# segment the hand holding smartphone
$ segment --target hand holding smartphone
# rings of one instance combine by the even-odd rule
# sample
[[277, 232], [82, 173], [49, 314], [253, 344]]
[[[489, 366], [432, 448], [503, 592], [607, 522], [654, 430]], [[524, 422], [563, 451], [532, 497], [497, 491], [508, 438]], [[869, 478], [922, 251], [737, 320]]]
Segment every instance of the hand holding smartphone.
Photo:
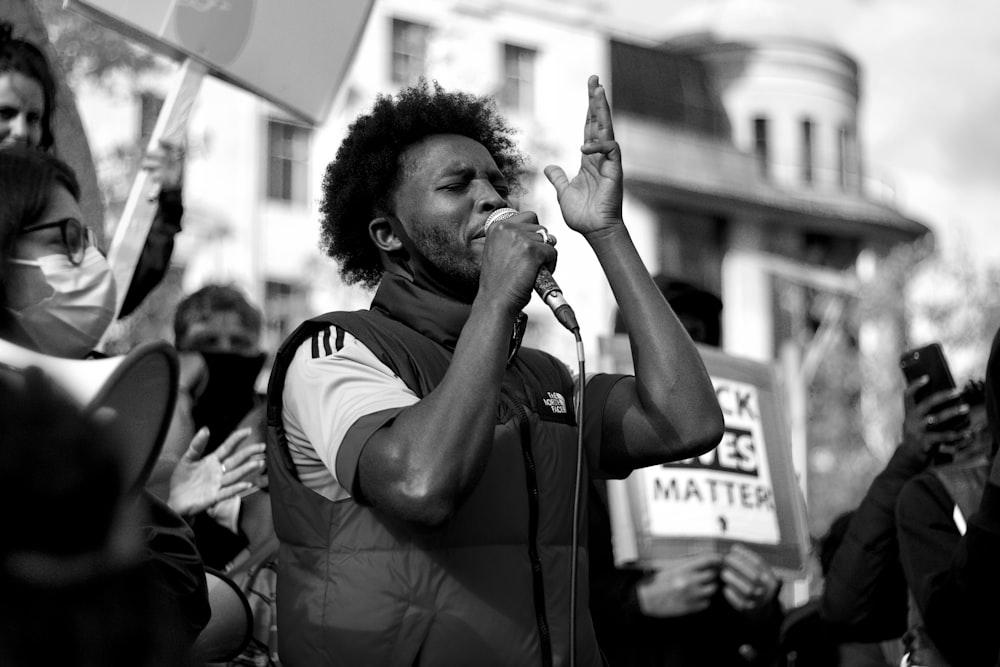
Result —
[[[939, 392], [956, 389], [956, 385], [941, 347], [939, 343], [932, 343], [925, 346], [909, 350], [901, 355], [900, 366], [908, 384], [911, 384], [926, 375], [929, 381], [915, 392], [914, 399], [917, 406]], [[955, 396], [939, 401], [925, 420], [927, 431], [940, 432], [964, 432], [970, 428], [970, 423], [967, 405], [963, 410], [964, 402], [962, 398], [957, 391]], [[944, 463], [949, 457], [946, 450], [939, 456], [935, 456], [935, 463]]]

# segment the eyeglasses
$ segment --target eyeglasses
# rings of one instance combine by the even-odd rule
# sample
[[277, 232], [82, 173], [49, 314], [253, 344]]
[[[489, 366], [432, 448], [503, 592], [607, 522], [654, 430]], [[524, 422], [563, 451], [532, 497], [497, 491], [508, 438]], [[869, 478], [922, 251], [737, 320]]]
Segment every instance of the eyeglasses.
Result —
[[50, 228], [59, 227], [67, 258], [74, 266], [78, 266], [82, 263], [87, 248], [95, 244], [93, 230], [74, 218], [67, 218], [62, 220], [29, 226], [19, 231], [18, 236]]

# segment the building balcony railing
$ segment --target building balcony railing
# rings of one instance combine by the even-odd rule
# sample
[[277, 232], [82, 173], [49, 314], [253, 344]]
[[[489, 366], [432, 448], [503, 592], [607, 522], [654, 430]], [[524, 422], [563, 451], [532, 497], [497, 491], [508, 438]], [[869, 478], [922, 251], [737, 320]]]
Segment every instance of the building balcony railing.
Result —
[[757, 156], [738, 149], [726, 140], [627, 114], [618, 114], [615, 119], [616, 137], [624, 148], [624, 163], [627, 178], [647, 192], [653, 192], [657, 189], [701, 197], [704, 202], [728, 202], [727, 207], [743, 204], [785, 213], [791, 217], [798, 214], [819, 219], [842, 219], [861, 225], [872, 224], [911, 236], [923, 234], [927, 229], [896, 210], [896, 191], [886, 180], [865, 174], [846, 173], [842, 176], [834, 169], [813, 166], [810, 183], [803, 178], [801, 165], [771, 161], [764, 169]]

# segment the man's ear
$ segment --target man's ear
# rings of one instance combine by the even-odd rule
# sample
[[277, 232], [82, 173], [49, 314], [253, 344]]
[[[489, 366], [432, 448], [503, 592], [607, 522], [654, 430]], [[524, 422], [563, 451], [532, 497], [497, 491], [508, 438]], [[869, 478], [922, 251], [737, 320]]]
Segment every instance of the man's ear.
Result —
[[391, 253], [401, 250], [403, 246], [401, 241], [394, 231], [388, 217], [380, 216], [371, 220], [369, 224], [369, 234], [378, 249]]

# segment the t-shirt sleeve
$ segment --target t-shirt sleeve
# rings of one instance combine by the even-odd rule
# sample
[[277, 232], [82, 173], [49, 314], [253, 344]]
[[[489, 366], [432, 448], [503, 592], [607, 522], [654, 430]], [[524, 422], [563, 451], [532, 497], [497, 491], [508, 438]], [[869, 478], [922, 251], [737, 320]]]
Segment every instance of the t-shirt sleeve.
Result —
[[588, 459], [591, 463], [591, 473], [598, 478], [625, 478], [634, 467], [623, 442], [606, 442], [603, 436], [603, 430], [607, 398], [616, 384], [628, 376], [617, 374], [596, 373], [586, 375], [585, 403], [582, 424], [584, 431], [584, 446], [588, 454]]
[[359, 456], [368, 437], [405, 408], [420, 400], [402, 381], [363, 344], [350, 334], [331, 325], [330, 329], [318, 331], [298, 348], [288, 369], [283, 394], [282, 414], [290, 455], [303, 484], [332, 500], [339, 500], [350, 496]]

